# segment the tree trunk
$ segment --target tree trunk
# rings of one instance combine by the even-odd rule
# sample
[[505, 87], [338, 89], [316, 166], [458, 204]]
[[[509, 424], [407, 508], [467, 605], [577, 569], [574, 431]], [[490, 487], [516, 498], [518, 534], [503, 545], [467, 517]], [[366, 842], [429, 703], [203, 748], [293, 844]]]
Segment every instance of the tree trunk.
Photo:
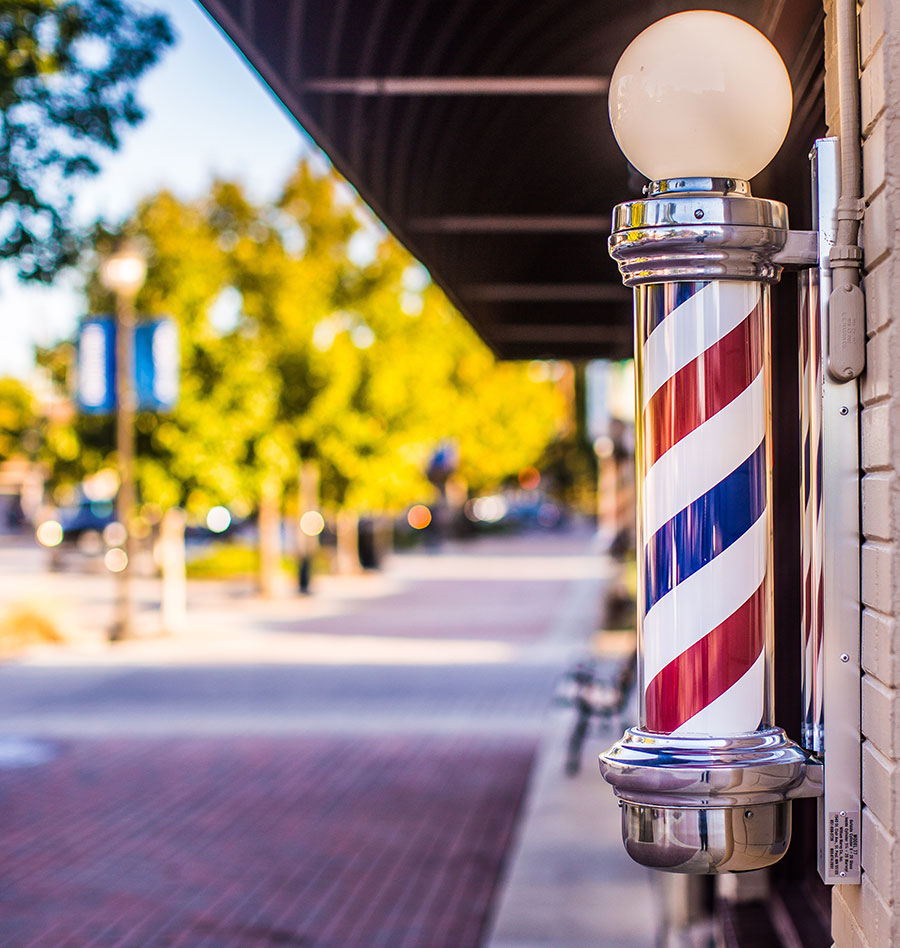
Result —
[[357, 512], [347, 511], [342, 511], [337, 514], [336, 529], [337, 550], [336, 561], [336, 572], [341, 575], [352, 575], [361, 571], [359, 555], [359, 521]]
[[177, 508], [169, 508], [164, 514], [160, 528], [159, 545], [159, 558], [162, 582], [161, 597], [161, 617], [162, 631], [166, 634], [178, 634], [184, 630], [186, 615], [185, 524], [185, 516], [183, 511]]
[[314, 558], [319, 547], [319, 537], [303, 530], [302, 526], [304, 513], [318, 512], [319, 504], [319, 471], [317, 463], [312, 460], [301, 463], [299, 478], [298, 501], [296, 532], [296, 539], [298, 563], [298, 588], [301, 593], [309, 593]]
[[279, 594], [281, 585], [281, 567], [282, 549], [281, 526], [281, 484], [277, 477], [267, 476], [263, 483], [260, 497], [258, 521], [259, 549], [259, 587], [261, 595], [266, 598], [274, 598]]
[[389, 513], [378, 518], [375, 523], [375, 547], [376, 557], [379, 567], [383, 568], [394, 550], [394, 523], [393, 518]]

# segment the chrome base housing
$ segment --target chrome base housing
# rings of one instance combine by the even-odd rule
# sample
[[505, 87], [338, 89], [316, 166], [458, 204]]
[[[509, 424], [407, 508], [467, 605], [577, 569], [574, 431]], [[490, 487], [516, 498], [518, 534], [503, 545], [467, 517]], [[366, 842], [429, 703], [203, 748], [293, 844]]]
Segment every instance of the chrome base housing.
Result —
[[631, 728], [618, 743], [600, 757], [600, 771], [622, 802], [625, 848], [636, 861], [653, 868], [685, 873], [718, 873], [762, 868], [776, 862], [785, 852], [791, 836], [791, 799], [821, 794], [822, 764], [789, 739], [781, 728], [771, 728], [730, 738], [662, 735]]
[[622, 832], [626, 850], [635, 861], [651, 868], [672, 872], [696, 874], [709, 874], [760, 869], [777, 862], [787, 850], [791, 835], [791, 802], [784, 802], [751, 807], [681, 808], [657, 807], [622, 802]]

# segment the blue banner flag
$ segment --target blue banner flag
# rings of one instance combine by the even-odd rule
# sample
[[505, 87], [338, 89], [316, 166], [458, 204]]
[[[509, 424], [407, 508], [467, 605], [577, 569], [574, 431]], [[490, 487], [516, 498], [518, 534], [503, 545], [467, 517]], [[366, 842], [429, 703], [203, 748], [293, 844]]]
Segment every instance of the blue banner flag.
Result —
[[[179, 390], [179, 348], [177, 327], [171, 318], [162, 317], [138, 322], [134, 335], [134, 387], [139, 411], [171, 411], [176, 404]], [[86, 317], [81, 324], [78, 338], [77, 383], [76, 401], [81, 411], [92, 414], [111, 414], [116, 408], [116, 326], [114, 318], [108, 314]]]
[[76, 401], [81, 411], [91, 414], [108, 414], [114, 411], [116, 402], [115, 391], [115, 321], [108, 315], [86, 317], [80, 325], [77, 350], [77, 384]]

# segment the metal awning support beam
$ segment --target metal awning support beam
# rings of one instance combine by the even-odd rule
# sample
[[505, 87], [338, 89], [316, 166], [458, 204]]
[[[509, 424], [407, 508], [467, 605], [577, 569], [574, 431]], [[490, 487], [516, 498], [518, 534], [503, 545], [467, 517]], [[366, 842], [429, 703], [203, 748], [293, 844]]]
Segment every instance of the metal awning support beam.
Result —
[[409, 224], [411, 230], [418, 233], [448, 233], [461, 234], [504, 233], [595, 233], [599, 235], [608, 234], [610, 230], [610, 216], [576, 215], [559, 216], [539, 215], [443, 215], [433, 217], [412, 219]]
[[572, 325], [568, 324], [544, 325], [545, 324], [525, 325], [499, 325], [494, 327], [494, 337], [503, 342], [512, 343], [567, 344], [578, 344], [623, 347], [626, 352], [630, 350], [633, 339], [631, 326]]
[[573, 284], [503, 283], [483, 283], [461, 287], [460, 294], [464, 299], [481, 302], [629, 302], [630, 294], [619, 285], [603, 283], [599, 284], [581, 283]]
[[508, 77], [459, 76], [455, 77], [367, 77], [306, 79], [297, 84], [299, 93], [346, 94], [365, 96], [464, 96], [477, 95], [500, 96], [542, 96], [547, 95], [602, 96], [608, 92], [609, 78], [604, 76]]

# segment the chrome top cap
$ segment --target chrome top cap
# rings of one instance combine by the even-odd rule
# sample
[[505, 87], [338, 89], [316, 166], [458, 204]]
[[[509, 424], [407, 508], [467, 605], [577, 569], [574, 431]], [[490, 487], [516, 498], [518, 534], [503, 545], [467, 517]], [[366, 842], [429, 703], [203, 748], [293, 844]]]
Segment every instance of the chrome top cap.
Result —
[[688, 193], [717, 193], [722, 195], [745, 196], [751, 196], [750, 184], [747, 180], [733, 178], [691, 177], [684, 177], [651, 181], [644, 189], [644, 194], [651, 197], [675, 192]]
[[780, 278], [782, 267], [774, 259], [783, 248], [788, 238], [788, 210], [783, 203], [751, 196], [747, 182], [738, 179], [686, 178], [653, 181], [648, 187], [648, 197], [618, 205], [614, 210], [609, 247], [610, 254], [618, 263], [625, 285], [632, 286], [649, 283], [726, 279], [774, 283]]

